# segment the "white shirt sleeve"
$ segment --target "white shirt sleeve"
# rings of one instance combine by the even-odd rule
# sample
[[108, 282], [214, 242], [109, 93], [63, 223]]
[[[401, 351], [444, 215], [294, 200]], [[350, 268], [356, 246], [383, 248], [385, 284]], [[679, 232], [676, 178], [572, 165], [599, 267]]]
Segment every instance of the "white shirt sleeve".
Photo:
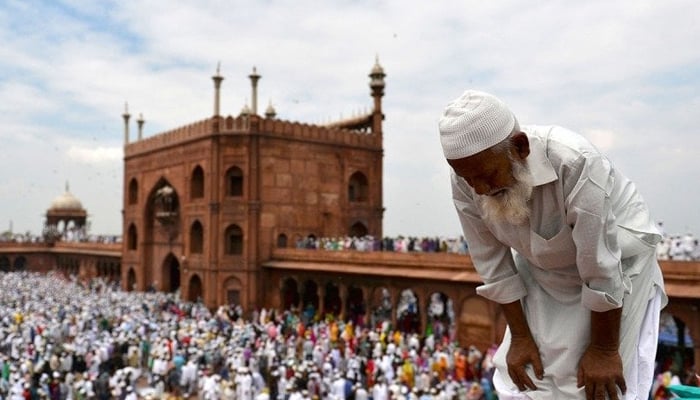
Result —
[[577, 251], [576, 264], [583, 283], [582, 292], [582, 302], [583, 306], [594, 311], [602, 312], [621, 307], [625, 289], [621, 261], [621, 253], [618, 243], [618, 228], [612, 208], [611, 196], [615, 183], [612, 164], [600, 154], [583, 155], [567, 166], [567, 176], [560, 177], [566, 182], [575, 179], [573, 190], [566, 196], [567, 208], [567, 223], [573, 227], [572, 234]]

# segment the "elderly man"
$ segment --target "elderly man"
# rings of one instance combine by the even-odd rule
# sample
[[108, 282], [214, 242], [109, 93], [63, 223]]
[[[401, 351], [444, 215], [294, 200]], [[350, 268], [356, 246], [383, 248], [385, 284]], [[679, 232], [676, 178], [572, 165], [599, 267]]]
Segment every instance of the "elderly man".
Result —
[[655, 257], [655, 245], [661, 238], [636, 187], [584, 138], [564, 128], [553, 126], [519, 126], [516, 117], [503, 102], [490, 94], [469, 90], [448, 105], [439, 121], [440, 138], [445, 157], [452, 168], [451, 178], [453, 198], [474, 265], [484, 282], [476, 292], [500, 305], [509, 326], [494, 359], [497, 370], [493, 379], [500, 399], [646, 399], [652, 382], [660, 309], [667, 302], [661, 272]]

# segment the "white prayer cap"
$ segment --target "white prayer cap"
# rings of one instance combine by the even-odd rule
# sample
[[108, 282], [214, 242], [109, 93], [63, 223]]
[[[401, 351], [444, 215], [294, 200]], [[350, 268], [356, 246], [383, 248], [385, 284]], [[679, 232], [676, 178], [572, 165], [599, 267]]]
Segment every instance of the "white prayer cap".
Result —
[[517, 125], [517, 120], [506, 104], [491, 94], [473, 90], [467, 90], [458, 98], [448, 104], [439, 121], [440, 138], [445, 158], [450, 159], [458, 159], [471, 156], [489, 148], [505, 140]]

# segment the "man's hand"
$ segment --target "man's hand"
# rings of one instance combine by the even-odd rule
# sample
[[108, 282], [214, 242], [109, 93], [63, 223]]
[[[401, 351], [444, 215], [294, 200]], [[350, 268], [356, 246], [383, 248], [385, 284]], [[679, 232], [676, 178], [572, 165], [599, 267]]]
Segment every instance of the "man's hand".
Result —
[[512, 335], [509, 349], [506, 358], [508, 370], [511, 379], [521, 392], [528, 389], [535, 390], [537, 389], [531, 378], [526, 374], [526, 365], [532, 364], [536, 377], [541, 380], [543, 377], [544, 371], [538, 348], [531, 335]]
[[605, 348], [598, 346], [590, 345], [584, 353], [579, 363], [578, 378], [578, 387], [585, 386], [586, 396], [587, 400], [603, 400], [607, 398], [606, 393], [610, 400], [619, 400], [616, 386], [619, 386], [623, 395], [626, 391], [626, 385], [623, 374], [622, 361], [617, 348]]

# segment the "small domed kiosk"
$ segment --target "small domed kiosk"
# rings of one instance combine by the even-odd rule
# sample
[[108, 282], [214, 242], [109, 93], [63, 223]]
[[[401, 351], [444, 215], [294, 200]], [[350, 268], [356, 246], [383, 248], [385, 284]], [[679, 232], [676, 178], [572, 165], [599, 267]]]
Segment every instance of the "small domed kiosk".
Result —
[[54, 232], [61, 234], [67, 231], [68, 228], [80, 229], [85, 226], [87, 218], [87, 213], [79, 199], [70, 193], [68, 183], [66, 183], [66, 192], [55, 198], [52, 202], [46, 214], [46, 221], [45, 226]]

